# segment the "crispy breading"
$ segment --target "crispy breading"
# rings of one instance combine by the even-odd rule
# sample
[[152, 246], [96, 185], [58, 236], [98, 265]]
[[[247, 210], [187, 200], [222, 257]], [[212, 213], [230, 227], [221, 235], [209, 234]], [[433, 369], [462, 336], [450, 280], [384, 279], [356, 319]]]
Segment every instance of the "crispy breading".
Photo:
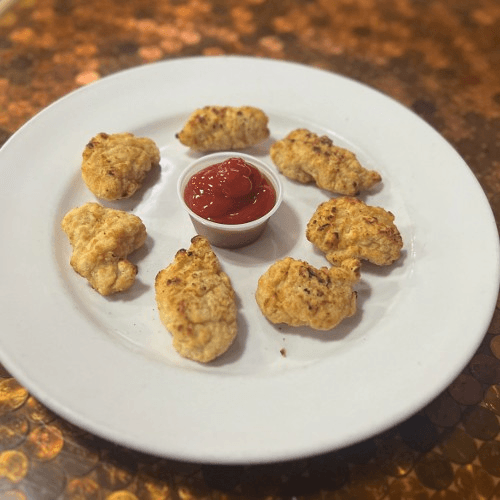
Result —
[[190, 115], [182, 130], [176, 136], [182, 144], [200, 152], [231, 150], [237, 150], [256, 145], [268, 138], [270, 134], [268, 127], [268, 117], [262, 110], [249, 106], [238, 107], [222, 106], [206, 106], [195, 111]]
[[356, 303], [357, 295], [352, 286], [359, 280], [359, 272], [360, 262], [355, 259], [345, 260], [341, 267], [334, 267], [330, 268], [322, 267], [318, 269], [304, 261], [287, 257], [276, 262], [260, 277], [255, 297], [258, 305], [268, 320], [274, 323], [283, 323], [293, 326], [308, 326], [318, 330], [330, 330], [339, 324], [344, 318], [352, 316], [356, 311]]
[[147, 235], [145, 226], [139, 217], [122, 211], [103, 207], [97, 203], [88, 203], [82, 206], [72, 209], [64, 217], [61, 223], [62, 228], [68, 237], [73, 249], [70, 264], [77, 273], [86, 278], [94, 289], [104, 296], [126, 290], [134, 283], [138, 268], [126, 258], [129, 254], [141, 247], [145, 242]]
[[137, 137], [130, 133], [124, 133], [112, 134], [100, 133], [89, 141], [82, 154], [82, 161], [81, 170], [83, 180], [92, 193], [98, 198], [108, 200], [116, 200], [130, 197], [140, 188], [148, 172], [154, 167], [159, 165], [160, 157], [160, 151], [154, 142], [148, 138]]
[[381, 177], [379, 173], [373, 170], [367, 170], [358, 161], [354, 153], [346, 149], [334, 145], [331, 139], [326, 136], [320, 136], [305, 129], [298, 129], [293, 131], [283, 139], [274, 143], [270, 150], [271, 159], [280, 171], [287, 177], [301, 183], [310, 183], [315, 182], [318, 187], [338, 194], [355, 195], [372, 187], [381, 181]]
[[369, 206], [357, 198], [349, 197], [340, 197], [331, 199], [319, 205], [307, 225], [306, 234], [307, 239], [326, 254], [327, 260], [336, 266], [345, 259], [356, 258], [369, 261], [378, 265], [389, 265], [399, 258], [403, 243], [400, 233], [394, 222], [395, 218], [393, 214], [380, 207]]
[[173, 262], [157, 274], [155, 282], [156, 300], [161, 321], [173, 337], [173, 346], [181, 356], [200, 362], [207, 363], [226, 352], [237, 336], [237, 312], [235, 294], [228, 276], [222, 270], [218, 259], [207, 240], [201, 236], [195, 236], [191, 241], [191, 245], [188, 250], [182, 249], [177, 252]]

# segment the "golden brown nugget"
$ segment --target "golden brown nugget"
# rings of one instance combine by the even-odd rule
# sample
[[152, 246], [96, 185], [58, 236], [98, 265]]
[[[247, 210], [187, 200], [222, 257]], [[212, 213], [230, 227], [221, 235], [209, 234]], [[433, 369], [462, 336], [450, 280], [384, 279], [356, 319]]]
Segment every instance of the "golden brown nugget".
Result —
[[229, 278], [222, 270], [218, 259], [207, 240], [201, 236], [195, 236], [191, 241], [189, 250], [182, 249], [177, 252], [172, 263], [157, 274], [155, 282], [156, 298], [161, 321], [173, 337], [173, 346], [181, 356], [200, 362], [206, 363], [225, 353], [237, 336], [237, 311], [234, 291]]
[[326, 254], [327, 261], [337, 266], [345, 259], [355, 258], [367, 260], [378, 265], [389, 265], [399, 258], [403, 245], [403, 241], [398, 229], [394, 223], [395, 218], [393, 214], [380, 207], [369, 206], [357, 198], [349, 197], [342, 197], [328, 200], [319, 206], [308, 223], [306, 231], [306, 238]]
[[306, 262], [287, 257], [274, 263], [259, 279], [256, 294], [256, 301], [265, 317], [273, 323], [283, 323], [293, 326], [308, 326], [318, 330], [330, 330], [339, 324], [344, 318], [352, 316], [356, 311], [357, 295], [352, 286], [359, 280], [359, 272], [360, 262], [355, 259], [346, 260], [341, 267], [325, 268], [327, 267], [316, 268]]
[[205, 106], [204, 108], [198, 109], [191, 114], [183, 128], [176, 136], [182, 144], [200, 152], [243, 149], [260, 143], [269, 137], [270, 133], [268, 127], [268, 117], [262, 110], [249, 106], [238, 107], [222, 106]]
[[272, 145], [270, 151], [271, 159], [277, 167], [286, 177], [304, 184], [315, 182], [318, 187], [335, 193], [347, 195], [355, 195], [372, 187], [381, 181], [381, 177], [378, 172], [365, 169], [358, 161], [355, 155], [348, 150], [334, 145], [331, 139], [326, 136], [319, 136], [305, 129], [298, 129], [291, 132], [288, 136]]
[[139, 217], [122, 211], [103, 207], [97, 203], [87, 203], [68, 212], [63, 219], [61, 225], [68, 237], [73, 249], [70, 264], [77, 273], [86, 278], [94, 289], [104, 296], [127, 290], [134, 283], [137, 272], [137, 267], [126, 259], [128, 255], [142, 246], [147, 238], [146, 228]]
[[82, 153], [83, 158], [81, 168], [83, 180], [91, 192], [98, 198], [108, 200], [116, 200], [130, 197], [140, 188], [148, 172], [154, 167], [159, 165], [160, 157], [160, 151], [154, 142], [148, 138], [137, 137], [130, 133], [109, 134], [101, 133], [91, 139]]

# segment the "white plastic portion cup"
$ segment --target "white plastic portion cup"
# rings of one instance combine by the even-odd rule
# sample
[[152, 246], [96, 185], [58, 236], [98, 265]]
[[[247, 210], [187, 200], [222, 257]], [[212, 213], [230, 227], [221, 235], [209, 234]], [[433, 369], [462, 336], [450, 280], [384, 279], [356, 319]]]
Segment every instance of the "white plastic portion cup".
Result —
[[[283, 196], [281, 183], [276, 173], [262, 161], [250, 155], [234, 152], [218, 152], [204, 156], [192, 162], [181, 174], [178, 180], [177, 187], [178, 194], [181, 204], [190, 216], [195, 229], [198, 234], [207, 238], [212, 245], [223, 248], [237, 248], [250, 244], [259, 238], [263, 232], [269, 219], [278, 210]], [[184, 190], [190, 178], [196, 173], [209, 166], [223, 162], [230, 158], [241, 158], [256, 168], [264, 175], [274, 188], [276, 195], [276, 200], [274, 206], [268, 213], [256, 220], [242, 224], [223, 224], [210, 221], [194, 213], [187, 205], [184, 199]]]

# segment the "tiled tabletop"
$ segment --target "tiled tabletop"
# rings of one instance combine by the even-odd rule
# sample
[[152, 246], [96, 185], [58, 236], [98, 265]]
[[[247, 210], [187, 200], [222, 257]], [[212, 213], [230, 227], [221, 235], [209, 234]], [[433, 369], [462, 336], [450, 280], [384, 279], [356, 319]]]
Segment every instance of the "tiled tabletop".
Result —
[[[0, 145], [43, 108], [69, 92], [114, 72], [151, 62], [194, 55], [240, 54], [295, 61], [346, 75], [382, 91], [408, 107], [439, 131], [462, 155], [485, 190], [498, 223], [500, 214], [500, 5], [497, 0], [337, 0], [177, 0], [163, 1], [129, 0], [21, 0], [0, 16]], [[229, 466], [186, 463], [145, 455], [102, 440], [58, 417], [39, 403], [5, 369], [0, 372], [0, 499], [98, 499], [281, 498], [458, 500], [500, 498], [500, 307], [499, 303], [479, 351], [447, 390], [423, 410], [391, 430], [344, 450], [285, 463]]]

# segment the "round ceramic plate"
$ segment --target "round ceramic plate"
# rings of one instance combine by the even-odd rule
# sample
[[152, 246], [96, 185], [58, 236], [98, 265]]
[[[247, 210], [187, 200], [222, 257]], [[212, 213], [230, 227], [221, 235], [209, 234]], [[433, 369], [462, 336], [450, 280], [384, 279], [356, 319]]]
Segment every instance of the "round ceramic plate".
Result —
[[[247, 463], [296, 458], [344, 447], [382, 431], [415, 413], [450, 384], [472, 356], [488, 327], [498, 293], [499, 253], [496, 226], [486, 198], [471, 171], [449, 144], [417, 116], [382, 94], [344, 77], [292, 63], [237, 57], [207, 57], [167, 61], [118, 73], [69, 94], [30, 120], [0, 150], [1, 247], [0, 358], [5, 367], [43, 403], [69, 421], [96, 434], [135, 449], [177, 459], [224, 463]], [[394, 265], [382, 268], [364, 263], [358, 290], [358, 312], [328, 333], [271, 324], [261, 315], [254, 298], [258, 278], [274, 261], [290, 256], [321, 267], [328, 262], [305, 238], [305, 226], [317, 206], [330, 195], [312, 185], [300, 185], [283, 177], [284, 201], [259, 241], [240, 250], [215, 250], [237, 293], [239, 310], [239, 336], [227, 354], [207, 366], [180, 357], [172, 348], [171, 337], [160, 322], [154, 296], [154, 276], [171, 262], [177, 250], [188, 246], [195, 232], [175, 193], [178, 174], [197, 156], [174, 138], [191, 112], [207, 104], [256, 106], [267, 112], [272, 137], [265, 143], [245, 151], [271, 164], [268, 154], [271, 143], [299, 126], [331, 137], [335, 143], [355, 152], [363, 166], [380, 171], [384, 182], [362, 199], [392, 212], [404, 240], [403, 255]], [[97, 293], [69, 267], [70, 245], [59, 224], [67, 210], [95, 199], [80, 178], [81, 152], [90, 138], [100, 132], [114, 133], [126, 131], [155, 140], [161, 151], [161, 166], [132, 199], [103, 204], [141, 216], [149, 232], [145, 246], [130, 257], [139, 268], [137, 281], [129, 291], [106, 298]]]

